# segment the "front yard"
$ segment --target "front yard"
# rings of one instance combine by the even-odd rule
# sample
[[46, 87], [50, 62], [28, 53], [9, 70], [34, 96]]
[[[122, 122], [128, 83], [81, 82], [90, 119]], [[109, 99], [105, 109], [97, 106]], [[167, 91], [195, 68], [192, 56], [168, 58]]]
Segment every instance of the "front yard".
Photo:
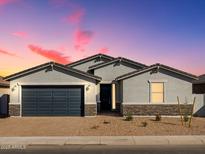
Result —
[[205, 118], [193, 118], [193, 120], [191, 128], [181, 126], [180, 118], [168, 118], [163, 117], [161, 121], [155, 121], [154, 118], [148, 118], [136, 117], [131, 121], [125, 121], [123, 117], [103, 116], [99, 116], [95, 117], [20, 117], [22, 118], [12, 117], [4, 119], [0, 119], [0, 136], [127, 136], [158, 135], [205, 135]]

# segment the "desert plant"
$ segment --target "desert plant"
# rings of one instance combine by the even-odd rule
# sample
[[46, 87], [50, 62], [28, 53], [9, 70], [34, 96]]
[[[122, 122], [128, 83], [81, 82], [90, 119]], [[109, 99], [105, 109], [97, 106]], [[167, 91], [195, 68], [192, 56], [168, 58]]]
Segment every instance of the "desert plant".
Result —
[[142, 124], [142, 127], [145, 127], [149, 124], [145, 121], [140, 123]]
[[189, 117], [188, 114], [184, 114], [183, 116], [183, 120], [185, 123], [189, 121]]
[[161, 116], [158, 112], [155, 116], [155, 121], [161, 121]]
[[131, 113], [129, 111], [125, 116], [125, 121], [132, 121], [133, 119], [133, 117]]
[[103, 124], [111, 124], [109, 123], [111, 122], [104, 120]]

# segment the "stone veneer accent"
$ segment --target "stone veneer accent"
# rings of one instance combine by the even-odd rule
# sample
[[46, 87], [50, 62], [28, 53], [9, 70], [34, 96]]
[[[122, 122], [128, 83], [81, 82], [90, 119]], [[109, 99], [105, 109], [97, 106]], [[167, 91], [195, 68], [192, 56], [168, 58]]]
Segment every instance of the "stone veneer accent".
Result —
[[97, 105], [95, 104], [85, 104], [85, 116], [96, 116], [97, 114]]
[[[170, 116], [175, 116], [179, 115], [178, 105], [176, 104], [166, 104], [168, 105], [163, 104], [159, 104], [155, 105], [151, 104], [147, 105], [130, 105], [122, 104], [121, 107], [121, 113], [122, 115], [126, 115], [127, 113], [131, 113], [132, 115], [136, 115], [149, 116], [158, 114]], [[181, 111], [183, 115], [186, 111], [187, 112], [190, 114], [192, 109], [192, 105], [191, 104], [188, 104], [184, 105], [180, 105], [181, 107]]]
[[20, 116], [20, 105], [18, 104], [9, 104], [9, 116]]

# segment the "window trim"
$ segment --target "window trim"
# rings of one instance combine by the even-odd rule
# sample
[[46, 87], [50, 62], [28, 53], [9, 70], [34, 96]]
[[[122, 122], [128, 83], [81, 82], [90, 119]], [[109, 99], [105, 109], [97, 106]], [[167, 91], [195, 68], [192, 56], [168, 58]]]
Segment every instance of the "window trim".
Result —
[[[160, 82], [160, 80], [156, 81], [150, 81], [149, 79], [149, 103], [152, 104], [157, 104], [155, 105], [160, 104], [164, 104], [166, 99], [165, 98], [165, 82], [161, 80]], [[163, 102], [153, 102], [152, 99], [152, 83], [159, 83], [163, 84]]]

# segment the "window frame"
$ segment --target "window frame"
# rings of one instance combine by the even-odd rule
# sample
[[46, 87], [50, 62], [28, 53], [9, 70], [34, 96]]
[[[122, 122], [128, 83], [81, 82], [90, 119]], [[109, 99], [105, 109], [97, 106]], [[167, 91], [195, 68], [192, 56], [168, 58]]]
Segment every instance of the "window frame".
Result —
[[[152, 82], [150, 82], [150, 88], [149, 88], [150, 90], [149, 90], [149, 93], [150, 93], [150, 102], [151, 104], [164, 104], [165, 103], [165, 82], [162, 81], [152, 81]], [[163, 94], [163, 101], [162, 102], [154, 102], [152, 101], [152, 95], [153, 93], [157, 93], [157, 92], [152, 92], [152, 85], [153, 83], [158, 83], [163, 85], [163, 92], [162, 93]], [[159, 93], [159, 92], [158, 92]], [[161, 94], [161, 93], [160, 94]]]

